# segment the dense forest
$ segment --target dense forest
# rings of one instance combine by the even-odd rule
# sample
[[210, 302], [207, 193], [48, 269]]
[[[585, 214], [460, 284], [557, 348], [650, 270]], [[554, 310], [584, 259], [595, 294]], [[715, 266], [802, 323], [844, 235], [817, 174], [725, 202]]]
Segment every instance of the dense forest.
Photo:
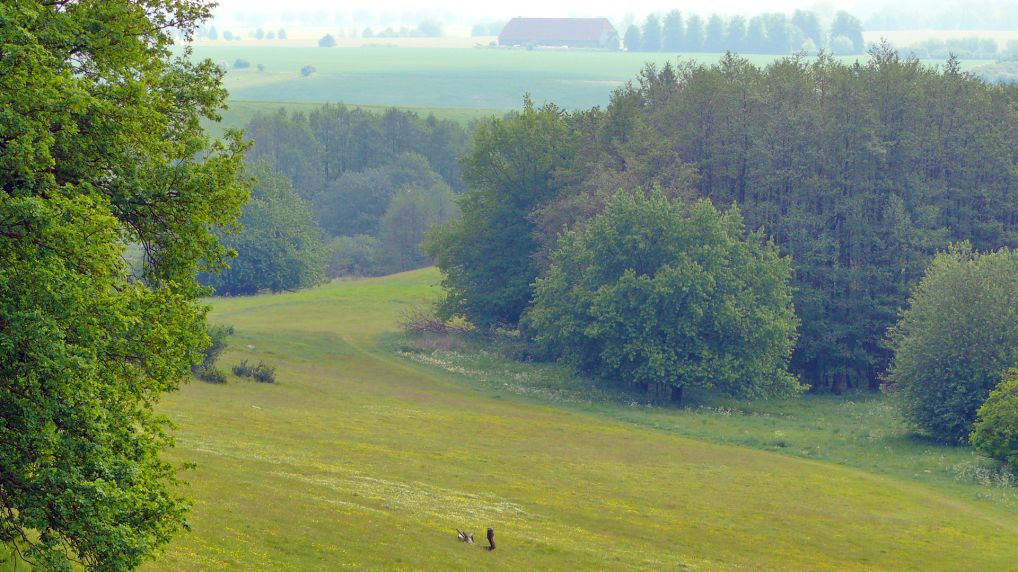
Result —
[[850, 387], [878, 387], [889, 360], [886, 333], [937, 250], [962, 239], [983, 251], [1018, 244], [1018, 87], [990, 84], [960, 71], [956, 60], [932, 68], [881, 45], [872, 49], [867, 63], [843, 64], [830, 57], [788, 57], [762, 69], [731, 53], [713, 65], [648, 66], [635, 82], [615, 92], [607, 108], [568, 113], [549, 104], [538, 109], [528, 102], [520, 113], [479, 125], [474, 146], [464, 160], [465, 178], [472, 185], [461, 201], [464, 217], [435, 233], [429, 248], [446, 275], [446, 314], [462, 314], [478, 324], [517, 324], [532, 302], [535, 282], [546, 270], [562, 228], [582, 228], [616, 191], [659, 188], [679, 200], [706, 198], [722, 208], [737, 203], [749, 229], [760, 229], [793, 261], [794, 306], [802, 324], [790, 367], [814, 388], [839, 392]]
[[[247, 156], [248, 161], [262, 161], [289, 180], [298, 198], [310, 207], [310, 213], [326, 240], [323, 265], [327, 276], [375, 275], [421, 267], [431, 263], [419, 247], [429, 226], [458, 216], [453, 196], [465, 188], [457, 159], [469, 145], [468, 130], [457, 123], [393, 109], [380, 114], [340, 105], [325, 105], [306, 114], [285, 112], [256, 115], [245, 128], [245, 134], [254, 143]], [[229, 288], [225, 291], [251, 291], [251, 286]], [[253, 289], [272, 287], [258, 283]]]

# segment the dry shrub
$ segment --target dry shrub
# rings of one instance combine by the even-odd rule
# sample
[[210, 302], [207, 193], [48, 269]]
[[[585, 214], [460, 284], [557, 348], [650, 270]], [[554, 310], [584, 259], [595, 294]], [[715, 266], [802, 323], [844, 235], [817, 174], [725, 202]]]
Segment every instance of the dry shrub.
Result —
[[446, 351], [452, 351], [461, 348], [464, 344], [463, 340], [459, 337], [446, 334], [437, 334], [423, 337], [415, 341], [415, 344], [418, 348], [429, 351], [435, 351], [439, 350]]
[[474, 330], [473, 326], [461, 319], [454, 319], [447, 321], [442, 320], [436, 316], [431, 308], [418, 306], [406, 310], [399, 319], [399, 325], [407, 334], [435, 334], [449, 336], [467, 334]]

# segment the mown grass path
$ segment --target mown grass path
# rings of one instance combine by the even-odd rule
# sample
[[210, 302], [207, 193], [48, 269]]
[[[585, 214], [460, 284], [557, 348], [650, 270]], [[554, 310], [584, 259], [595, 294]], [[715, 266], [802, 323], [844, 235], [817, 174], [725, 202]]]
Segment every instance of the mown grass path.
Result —
[[[1018, 523], [1012, 515], [920, 484], [833, 465], [754, 450], [707, 443], [589, 413], [541, 404], [466, 383], [458, 376], [408, 362], [379, 349], [378, 336], [392, 331], [401, 310], [437, 296], [437, 272], [427, 270], [379, 279], [338, 283], [295, 294], [215, 300], [212, 321], [233, 324], [237, 331], [222, 362], [226, 368], [244, 358], [277, 364], [279, 384], [265, 385], [233, 378], [222, 386], [193, 382], [162, 405], [179, 426], [174, 460], [198, 462], [188, 493], [195, 501], [191, 533], [181, 534], [150, 570], [503, 570], [816, 570], [1014, 570]], [[480, 540], [487, 526], [495, 527], [498, 549], [492, 553], [457, 542], [453, 528], [472, 530]]]

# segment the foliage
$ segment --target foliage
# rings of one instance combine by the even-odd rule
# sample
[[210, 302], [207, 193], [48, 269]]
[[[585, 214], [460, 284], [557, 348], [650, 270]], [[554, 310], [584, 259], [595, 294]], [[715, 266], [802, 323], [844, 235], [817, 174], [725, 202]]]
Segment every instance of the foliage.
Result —
[[1007, 463], [1014, 468], [1018, 468], [1018, 367], [1006, 371], [1000, 384], [990, 392], [989, 396], [977, 412], [977, 418], [970, 437], [971, 442], [975, 449], [992, 458]]
[[223, 236], [223, 243], [238, 252], [229, 267], [218, 274], [205, 274], [202, 279], [219, 293], [229, 295], [252, 294], [265, 289], [274, 292], [303, 288], [318, 284], [323, 280], [324, 250], [321, 240], [321, 231], [314, 222], [311, 210], [295, 193], [288, 180], [266, 164], [257, 162], [249, 165], [244, 176], [255, 179], [251, 199], [244, 208], [241, 220], [243, 227], [241, 231]]
[[409, 186], [405, 187], [392, 198], [380, 222], [379, 236], [384, 246], [389, 270], [393, 272], [399, 272], [430, 265], [431, 261], [421, 249], [427, 231], [435, 224], [439, 224], [455, 219], [459, 213], [451, 190], [444, 183], [435, 186], [422, 188]]
[[831, 24], [829, 33], [832, 40], [839, 38], [844, 38], [850, 43], [851, 49], [846, 53], [857, 54], [864, 53], [865, 45], [862, 33], [862, 24], [857, 18], [843, 11], [839, 11], [835, 15], [833, 22]]
[[831, 38], [830, 44], [840, 54], [858, 54], [863, 52], [862, 26], [858, 19], [845, 12], [837, 12], [829, 30], [823, 30], [818, 15], [812, 11], [796, 10], [791, 19], [780, 13], [767, 13], [754, 16], [747, 22], [743, 16], [726, 17], [716, 13], [710, 14], [706, 20], [698, 14], [690, 14], [686, 19], [677, 9], [666, 14], [662, 22], [656, 14], [649, 14], [642, 28], [630, 26], [626, 33], [626, 46], [630, 51], [699, 53], [703, 52], [722, 53], [726, 51], [750, 54], [770, 54], [785, 55], [796, 52], [806, 46], [811, 46], [813, 52], [828, 45], [827, 36]]
[[204, 381], [215, 383], [226, 383], [225, 375], [216, 365], [217, 360], [228, 345], [227, 338], [234, 333], [232, 326], [214, 325], [207, 328], [207, 332], [211, 342], [203, 351], [203, 358], [198, 364], [192, 365], [191, 369], [194, 376]]
[[429, 306], [417, 306], [405, 310], [399, 318], [398, 323], [403, 332], [416, 335], [429, 334], [439, 334], [443, 335], [456, 334], [468, 334], [476, 330], [470, 324], [461, 319], [454, 318], [449, 320], [443, 320], [436, 315], [433, 308]]
[[[292, 181], [297, 192], [307, 200], [329, 200], [321, 196], [343, 187], [341, 180], [347, 174], [388, 166], [398, 169], [417, 169], [421, 164], [415, 157], [424, 157], [423, 166], [437, 173], [455, 192], [464, 188], [456, 159], [466, 148], [469, 139], [466, 130], [454, 121], [436, 119], [432, 116], [421, 118], [416, 113], [390, 108], [381, 113], [339, 105], [325, 105], [306, 112], [289, 113], [282, 107], [275, 113], [257, 115], [248, 122], [244, 132], [255, 142], [248, 158], [266, 160]], [[380, 216], [387, 204], [386, 200], [380, 205], [373, 205], [373, 218]], [[353, 234], [347, 230], [335, 229], [332, 234]], [[397, 189], [386, 189], [390, 196]]]
[[[170, 442], [166, 419], [155, 410], [163, 393], [177, 389], [209, 341], [204, 324], [206, 310], [196, 299], [207, 291], [194, 280], [197, 271], [219, 268], [226, 252], [214, 231], [233, 224], [248, 193], [237, 178], [244, 147], [237, 132], [210, 146], [198, 122], [214, 118], [226, 95], [220, 84], [222, 73], [211, 61], [192, 62], [188, 52], [173, 59], [171, 28], [190, 38], [196, 26], [210, 17], [210, 6], [199, 1], [38, 2], [15, 0], [0, 5], [0, 355], [0, 543], [16, 543], [38, 570], [70, 570], [72, 559], [88, 570], [123, 570], [137, 567], [184, 525], [187, 505], [177, 490], [177, 469], [159, 458]], [[138, 274], [129, 274], [124, 245], [139, 244], [144, 258]]]
[[461, 219], [435, 227], [424, 248], [445, 274], [444, 285], [448, 293], [441, 312], [445, 317], [460, 314], [480, 327], [502, 324], [515, 324], [530, 301], [533, 281], [539, 274], [534, 255], [539, 249], [530, 213], [557, 194], [559, 185], [554, 173], [568, 162], [571, 152], [567, 127], [561, 109], [549, 104], [537, 109], [528, 97], [521, 112], [482, 123], [476, 128], [473, 147], [463, 159], [464, 178], [471, 187], [460, 199]]
[[625, 32], [623, 39], [623, 45], [626, 50], [633, 52], [640, 51], [642, 44], [642, 39], [640, 29], [635, 25], [630, 25]]
[[910, 298], [908, 309], [903, 312], [900, 320], [889, 332], [889, 339], [894, 355], [888, 374], [889, 389], [896, 394], [905, 417], [938, 440], [959, 443], [967, 441], [979, 409], [1006, 369], [1018, 365], [1018, 250], [1003, 249], [989, 254], [974, 253], [968, 245], [960, 245], [938, 254]]
[[383, 217], [392, 202], [404, 189], [418, 189], [429, 203], [445, 201], [452, 192], [440, 176], [431, 169], [427, 160], [419, 154], [410, 153], [392, 158], [390, 163], [358, 171], [350, 171], [343, 174], [330, 184], [327, 189], [313, 200], [315, 216], [322, 228], [332, 236], [366, 234], [378, 237]]
[[308, 77], [317, 72], [316, 66], [311, 65], [303, 65], [300, 70], [301, 76]]
[[327, 259], [325, 272], [327, 277], [332, 278], [347, 276], [375, 276], [384, 274], [386, 269], [384, 248], [382, 242], [373, 236], [364, 235], [342, 236], [336, 237], [326, 245]]
[[792, 364], [795, 372], [817, 389], [840, 392], [852, 387], [876, 387], [891, 355], [882, 340], [935, 251], [952, 241], [970, 240], [976, 249], [987, 250], [1018, 244], [1018, 163], [1011, 144], [1018, 135], [1018, 88], [988, 85], [961, 71], [955, 60], [939, 70], [901, 57], [884, 45], [872, 50], [867, 64], [845, 65], [826, 55], [817, 59], [787, 58], [762, 69], [729, 54], [715, 64], [646, 69], [634, 85], [616, 91], [608, 108], [574, 115], [571, 122], [583, 142], [572, 172], [561, 177], [569, 182], [552, 204], [575, 207], [535, 212], [540, 243], [551, 244], [563, 226], [582, 225], [597, 210], [603, 188], [646, 188], [658, 183], [676, 193], [710, 198], [719, 207], [737, 202], [749, 228], [762, 229], [794, 263], [795, 308], [803, 323]]
[[775, 245], [766, 243], [761, 232], [746, 235], [737, 207], [721, 214], [705, 199], [687, 208], [656, 191], [647, 199], [641, 194], [618, 193], [583, 231], [565, 234], [552, 256], [550, 269], [537, 283], [534, 305], [525, 319], [537, 340], [583, 370], [606, 378], [626, 380], [643, 388], [666, 385], [679, 390], [688, 387], [712, 388], [733, 395], [753, 397], [794, 394], [802, 388], [786, 369], [794, 343], [797, 321], [791, 301], [791, 263], [779, 257]]
[[247, 377], [262, 383], [275, 383], [276, 379], [275, 374], [276, 368], [268, 365], [261, 361], [256, 366], [251, 366], [246, 359], [232, 367], [233, 374], [239, 377]]
[[246, 69], [251, 67], [251, 62], [245, 59], [237, 58], [234, 62], [233, 67], [236, 69]]
[[335, 37], [331, 34], [327, 34], [318, 40], [318, 47], [333, 47], [337, 45]]

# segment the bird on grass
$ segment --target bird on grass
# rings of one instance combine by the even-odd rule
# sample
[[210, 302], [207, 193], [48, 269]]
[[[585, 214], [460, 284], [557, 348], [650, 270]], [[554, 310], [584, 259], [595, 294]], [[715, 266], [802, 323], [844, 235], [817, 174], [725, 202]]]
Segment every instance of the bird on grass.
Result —
[[[473, 533], [464, 532], [458, 529], [455, 529], [457, 533], [457, 539], [470, 544], [474, 544]], [[482, 547], [486, 550], [493, 551], [496, 547], [494, 540], [494, 532], [493, 528], [488, 528], [486, 536], [490, 546]]]

